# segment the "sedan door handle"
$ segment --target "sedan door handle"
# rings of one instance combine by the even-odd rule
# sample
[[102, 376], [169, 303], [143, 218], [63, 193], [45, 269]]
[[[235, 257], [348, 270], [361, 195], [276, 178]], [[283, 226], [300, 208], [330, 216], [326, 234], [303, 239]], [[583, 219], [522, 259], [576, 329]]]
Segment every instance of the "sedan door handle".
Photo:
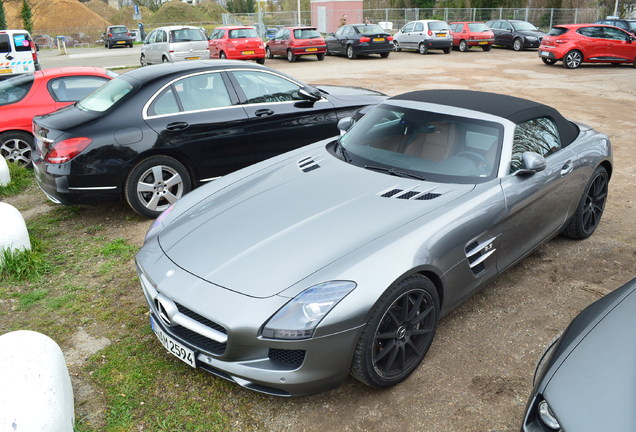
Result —
[[567, 175], [571, 173], [573, 170], [573, 165], [571, 161], [568, 161], [562, 166], [561, 171], [561, 175], [562, 177]]
[[174, 123], [169, 123], [166, 127], [167, 130], [175, 131], [178, 130], [182, 130], [188, 127], [190, 125], [186, 122], [172, 122]]
[[273, 113], [275, 112], [269, 109], [260, 109], [254, 112], [257, 117], [268, 116], [275, 114]]

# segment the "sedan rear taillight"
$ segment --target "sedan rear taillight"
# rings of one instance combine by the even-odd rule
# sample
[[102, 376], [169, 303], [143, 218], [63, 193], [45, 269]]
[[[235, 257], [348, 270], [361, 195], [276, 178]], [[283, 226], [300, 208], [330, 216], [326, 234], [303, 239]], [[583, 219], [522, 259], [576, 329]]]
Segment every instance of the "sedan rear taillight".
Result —
[[61, 164], [69, 161], [82, 152], [92, 141], [92, 139], [85, 137], [78, 137], [60, 141], [54, 144], [53, 145], [48, 153], [44, 158], [45, 161], [52, 164]]
[[389, 41], [393, 41], [394, 38], [392, 36], [388, 36], [386, 39]]
[[362, 43], [366, 43], [371, 41], [371, 38], [367, 37], [360, 37], [359, 41]]

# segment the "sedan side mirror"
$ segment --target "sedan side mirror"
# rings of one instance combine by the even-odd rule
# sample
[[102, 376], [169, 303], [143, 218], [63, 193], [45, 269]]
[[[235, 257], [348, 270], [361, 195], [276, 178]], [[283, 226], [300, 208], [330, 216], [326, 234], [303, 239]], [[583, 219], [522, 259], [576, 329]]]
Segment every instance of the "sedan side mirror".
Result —
[[322, 93], [317, 89], [310, 87], [304, 87], [299, 90], [299, 92], [300, 96], [304, 99], [313, 102], [319, 101], [322, 97]]
[[522, 154], [522, 168], [515, 172], [515, 175], [531, 175], [544, 170], [546, 167], [546, 162], [545, 158], [537, 153], [527, 151]]
[[340, 135], [344, 135], [351, 127], [354, 123], [355, 122], [353, 118], [351, 117], [347, 117], [340, 119], [337, 124], [337, 126], [340, 131]]

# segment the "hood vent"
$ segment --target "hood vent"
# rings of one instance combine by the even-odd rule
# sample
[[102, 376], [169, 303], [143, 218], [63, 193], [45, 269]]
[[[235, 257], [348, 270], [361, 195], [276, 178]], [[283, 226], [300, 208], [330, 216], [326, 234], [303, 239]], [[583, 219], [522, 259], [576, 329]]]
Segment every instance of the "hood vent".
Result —
[[320, 165], [315, 161], [313, 157], [308, 157], [298, 161], [298, 167], [304, 172], [309, 172], [314, 170], [320, 168]]
[[405, 190], [395, 188], [380, 194], [381, 197], [401, 199], [414, 200], [431, 200], [442, 195], [438, 193], [429, 192], [425, 192], [414, 190]]

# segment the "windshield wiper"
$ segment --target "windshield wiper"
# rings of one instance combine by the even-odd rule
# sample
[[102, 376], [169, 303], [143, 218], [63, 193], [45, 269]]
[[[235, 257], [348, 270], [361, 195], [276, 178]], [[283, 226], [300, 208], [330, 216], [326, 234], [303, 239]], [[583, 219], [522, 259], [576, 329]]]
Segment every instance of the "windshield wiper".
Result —
[[346, 162], [350, 163], [351, 162], [351, 158], [348, 153], [348, 152], [340, 142], [339, 140], [335, 142], [338, 147], [336, 150], [337, 151], [339, 150], [343, 160]]
[[424, 181], [425, 179], [424, 177], [419, 175], [404, 171], [398, 170], [394, 168], [380, 167], [382, 166], [365, 165], [364, 168], [367, 169], [386, 173], [395, 176], [416, 179]]

